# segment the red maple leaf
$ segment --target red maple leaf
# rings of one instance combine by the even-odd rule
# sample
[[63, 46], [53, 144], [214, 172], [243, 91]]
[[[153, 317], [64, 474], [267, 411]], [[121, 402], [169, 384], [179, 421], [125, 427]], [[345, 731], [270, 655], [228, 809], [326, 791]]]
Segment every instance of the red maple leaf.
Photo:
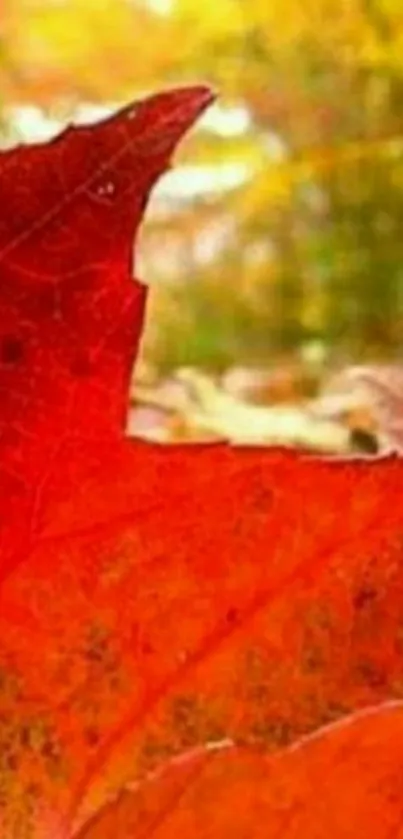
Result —
[[403, 623], [401, 462], [398, 458], [337, 462], [309, 458], [296, 452], [232, 447], [222, 444], [168, 447], [125, 439], [123, 432], [129, 381], [144, 310], [145, 289], [131, 278], [132, 243], [152, 184], [166, 167], [178, 139], [212, 97], [203, 87], [162, 94], [126, 110], [101, 125], [71, 130], [49, 144], [4, 153], [0, 161], [0, 383], [2, 394], [1, 430], [0, 701], [0, 837], [6, 839], [117, 839], [268, 836], [294, 839], [397, 836], [400, 825], [399, 767], [402, 756], [401, 712]]

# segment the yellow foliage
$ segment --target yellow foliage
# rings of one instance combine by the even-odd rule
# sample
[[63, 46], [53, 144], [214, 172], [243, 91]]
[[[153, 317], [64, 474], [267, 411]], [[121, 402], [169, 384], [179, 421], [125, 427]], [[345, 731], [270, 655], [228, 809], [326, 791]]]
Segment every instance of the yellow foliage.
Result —
[[196, 3], [192, 0], [176, 0], [173, 5], [173, 17], [188, 27], [188, 35], [192, 40], [195, 35], [199, 38], [211, 38], [212, 33], [217, 40], [223, 36], [229, 37], [242, 34], [250, 14], [244, 3], [239, 0], [221, 0], [217, 2], [211, 2]]
[[[59, 96], [80, 94], [93, 99], [119, 99], [150, 85], [161, 67], [166, 65], [167, 47], [164, 24], [144, 7], [120, 0], [71, 0], [67, 3], [51, 3], [41, 0], [34, 3], [29, 0], [12, 0], [8, 16], [9, 54], [12, 64], [22, 69], [28, 96], [32, 79], [36, 98], [41, 99], [42, 89], [48, 99]], [[24, 85], [16, 92], [24, 97]]]

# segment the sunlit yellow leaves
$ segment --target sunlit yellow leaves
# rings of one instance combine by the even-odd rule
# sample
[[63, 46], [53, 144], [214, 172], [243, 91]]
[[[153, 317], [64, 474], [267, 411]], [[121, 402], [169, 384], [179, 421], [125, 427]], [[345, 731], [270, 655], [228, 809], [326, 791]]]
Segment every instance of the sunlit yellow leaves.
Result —
[[318, 52], [349, 67], [388, 66], [398, 73], [403, 70], [403, 11], [400, 0], [378, 0], [376, 7], [366, 9], [360, 0], [275, 0], [264, 3], [260, 0], [203, 0], [202, 4], [189, 0], [173, 0], [168, 14], [156, 15], [151, 4], [142, 0], [72, 0], [68, 2], [49, 2], [45, 0], [9, 0], [3, 7], [5, 46], [16, 87], [19, 91], [32, 83], [37, 94], [45, 101], [47, 96], [77, 92], [87, 97], [120, 99], [135, 91], [172, 79], [188, 79], [193, 72], [203, 74], [233, 98], [244, 91], [263, 90], [271, 85], [275, 68], [268, 69], [273, 61], [278, 62], [283, 72], [305, 50], [314, 57]]
[[10, 6], [7, 23], [10, 46], [10, 58], [22, 78], [16, 86], [16, 96], [26, 98], [33, 91], [35, 99], [47, 103], [56, 97], [99, 99], [120, 99], [152, 85], [152, 81], [166, 63], [167, 46], [164, 33], [164, 21], [139, 4], [128, 3], [123, 0], [74, 0], [70, 2], [50, 3], [43, 0], [33, 3], [28, 0], [15, 0]]
[[[223, 36], [228, 37], [241, 34], [245, 29], [250, 19], [250, 11], [241, 0], [220, 0], [220, 2], [211, 2], [195, 3], [194, 0], [177, 0], [173, 4], [173, 16], [184, 22], [192, 23], [197, 31], [198, 37], [212, 37], [219, 38]], [[189, 28], [189, 35], [192, 39], [192, 32]]]
[[252, 182], [248, 190], [246, 190], [242, 197], [242, 205], [244, 218], [256, 217], [262, 213], [263, 208], [281, 209], [290, 201], [293, 187], [296, 181], [298, 174], [296, 167], [287, 163], [283, 163], [279, 164], [275, 163], [267, 166], [259, 170]]
[[255, 171], [254, 176], [240, 197], [239, 204], [244, 218], [259, 217], [266, 209], [283, 209], [292, 201], [295, 188], [304, 184], [313, 184], [336, 169], [348, 172], [349, 168], [359, 163], [375, 163], [380, 160], [396, 160], [403, 159], [403, 143], [400, 137], [392, 137], [376, 141], [346, 143], [340, 146], [316, 148], [303, 155], [278, 162], [264, 163]]

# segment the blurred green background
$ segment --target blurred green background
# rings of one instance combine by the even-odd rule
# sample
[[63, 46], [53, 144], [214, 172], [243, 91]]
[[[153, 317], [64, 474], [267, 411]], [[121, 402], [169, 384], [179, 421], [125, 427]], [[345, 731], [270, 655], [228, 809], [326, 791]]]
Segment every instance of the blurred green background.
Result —
[[332, 368], [352, 363], [392, 360], [401, 357], [403, 332], [403, 5], [395, 0], [193, 0], [2, 0], [0, 15], [1, 129], [3, 146], [48, 135], [71, 118], [91, 118], [140, 95], [176, 84], [207, 81], [219, 92], [219, 100], [179, 150], [176, 170], [165, 178], [155, 193], [141, 238], [138, 272], [153, 288], [142, 352], [144, 358], [164, 373], [185, 364], [220, 372], [234, 365], [266, 365], [295, 359]]

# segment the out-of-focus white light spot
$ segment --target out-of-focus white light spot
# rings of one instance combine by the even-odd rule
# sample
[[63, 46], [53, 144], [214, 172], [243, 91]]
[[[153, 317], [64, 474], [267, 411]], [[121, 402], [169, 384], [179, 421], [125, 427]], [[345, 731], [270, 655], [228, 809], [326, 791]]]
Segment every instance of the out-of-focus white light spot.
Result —
[[219, 104], [215, 104], [208, 109], [199, 121], [198, 126], [210, 130], [219, 135], [225, 137], [238, 136], [244, 134], [250, 126], [250, 117], [247, 109], [242, 107], [226, 108], [222, 108]]
[[278, 135], [273, 132], [269, 132], [264, 136], [263, 145], [265, 150], [271, 160], [280, 162], [285, 160], [288, 156], [288, 150], [286, 145]]
[[[171, 12], [172, 8], [172, 0], [141, 0], [142, 4], [158, 14], [167, 15]], [[139, 3], [139, 0], [127, 0], [134, 5]]]
[[146, 0], [151, 9], [161, 14], [167, 14], [171, 11], [172, 5], [172, 0]]
[[245, 164], [238, 163], [219, 166], [182, 166], [168, 173], [154, 190], [155, 199], [163, 199], [169, 197], [174, 197], [186, 199], [220, 192], [238, 187], [247, 181], [251, 175], [251, 167]]
[[117, 107], [92, 104], [82, 104], [75, 109], [73, 119], [74, 124], [79, 125], [89, 125], [104, 120], [117, 111]]
[[59, 133], [62, 127], [58, 121], [48, 118], [37, 106], [23, 106], [16, 108], [10, 108], [8, 112], [8, 118], [13, 128], [17, 131], [18, 135], [23, 141], [30, 142], [39, 142], [47, 140]]
[[326, 347], [322, 341], [316, 340], [308, 341], [301, 347], [300, 354], [303, 361], [309, 364], [321, 364], [325, 361], [327, 353]]

